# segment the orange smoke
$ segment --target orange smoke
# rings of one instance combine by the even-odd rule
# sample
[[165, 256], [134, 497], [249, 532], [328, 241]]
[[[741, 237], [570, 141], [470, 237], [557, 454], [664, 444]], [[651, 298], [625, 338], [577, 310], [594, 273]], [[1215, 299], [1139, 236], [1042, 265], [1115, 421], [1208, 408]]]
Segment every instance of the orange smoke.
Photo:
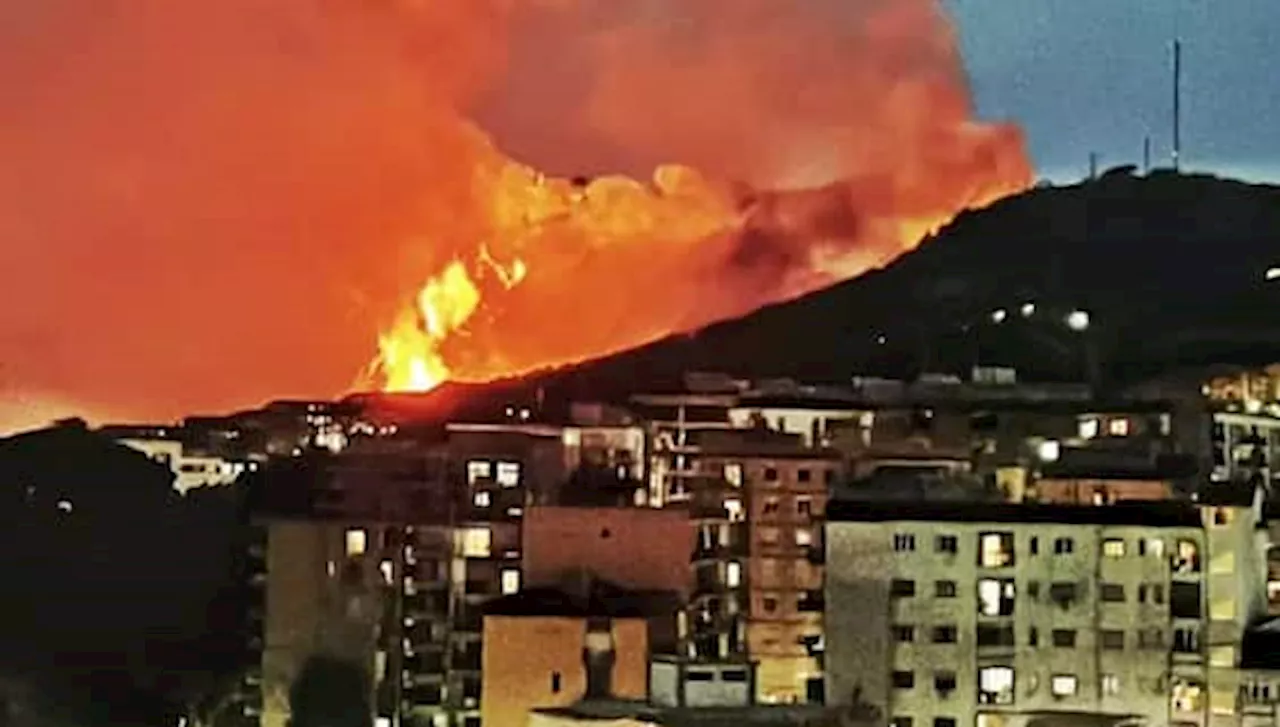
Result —
[[[535, 28], [543, 45], [556, 38], [558, 55], [589, 74], [592, 82], [560, 110], [583, 109], [551, 120], [538, 116], [557, 105], [500, 89], [485, 114], [513, 149], [562, 169], [607, 169], [610, 160], [626, 168], [672, 159], [695, 166], [660, 166], [648, 183], [617, 176], [575, 181], [547, 177], [484, 144], [485, 160], [470, 173], [469, 239], [453, 241], [473, 249], [428, 278], [415, 300], [380, 338], [377, 370], [387, 390], [427, 390], [447, 379], [481, 381], [603, 355], [804, 293], [893, 259], [965, 208], [979, 206], [1024, 188], [1032, 176], [1016, 129], [972, 121], [964, 75], [948, 23], [933, 0], [837, 0], [797, 3], [778, 0], [700, 0], [644, 4], [611, 0], [565, 0], [517, 8], [514, 26]], [[566, 70], [559, 62], [518, 64], [514, 57], [506, 82], [545, 90]], [[519, 284], [485, 271], [497, 270], [491, 254], [520, 264]], [[511, 51], [532, 53], [516, 35]]]

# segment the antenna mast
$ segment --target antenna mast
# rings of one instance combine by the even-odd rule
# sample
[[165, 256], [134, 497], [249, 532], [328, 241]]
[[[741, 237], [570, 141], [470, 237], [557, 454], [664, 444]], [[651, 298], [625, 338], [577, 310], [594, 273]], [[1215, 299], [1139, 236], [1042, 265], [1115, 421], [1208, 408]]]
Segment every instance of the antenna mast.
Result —
[[1172, 130], [1172, 164], [1174, 171], [1178, 171], [1180, 167], [1181, 139], [1181, 40], [1175, 37], [1173, 44]]

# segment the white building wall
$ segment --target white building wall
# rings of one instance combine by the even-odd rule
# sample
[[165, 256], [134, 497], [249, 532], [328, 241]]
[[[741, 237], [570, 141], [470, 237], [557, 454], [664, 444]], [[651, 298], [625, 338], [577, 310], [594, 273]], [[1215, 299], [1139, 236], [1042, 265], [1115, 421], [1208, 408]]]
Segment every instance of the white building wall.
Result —
[[120, 439], [119, 444], [135, 449], [171, 470], [174, 476], [173, 488], [181, 494], [186, 494], [190, 489], [227, 485], [235, 481], [248, 467], [245, 463], [231, 461], [216, 457], [194, 456], [186, 454], [180, 441], [165, 439]]

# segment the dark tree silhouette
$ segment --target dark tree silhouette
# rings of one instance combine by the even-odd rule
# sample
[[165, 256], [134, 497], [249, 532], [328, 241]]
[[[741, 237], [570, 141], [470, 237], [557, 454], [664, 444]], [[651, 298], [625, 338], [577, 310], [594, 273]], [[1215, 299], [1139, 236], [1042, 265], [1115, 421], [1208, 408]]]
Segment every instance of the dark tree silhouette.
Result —
[[369, 699], [369, 680], [364, 670], [351, 662], [329, 656], [312, 656], [305, 664], [290, 690], [290, 701], [292, 716], [288, 727], [368, 727], [371, 723], [371, 705]]

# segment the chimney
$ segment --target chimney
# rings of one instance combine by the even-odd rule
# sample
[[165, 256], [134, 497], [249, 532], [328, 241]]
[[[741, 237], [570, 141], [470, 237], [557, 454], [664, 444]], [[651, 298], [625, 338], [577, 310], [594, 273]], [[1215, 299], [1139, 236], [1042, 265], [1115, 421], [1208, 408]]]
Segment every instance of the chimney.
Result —
[[586, 692], [583, 699], [606, 699], [612, 696], [612, 671], [616, 658], [611, 619], [607, 617], [589, 617], [587, 623], [583, 653], [584, 664], [586, 671]]

